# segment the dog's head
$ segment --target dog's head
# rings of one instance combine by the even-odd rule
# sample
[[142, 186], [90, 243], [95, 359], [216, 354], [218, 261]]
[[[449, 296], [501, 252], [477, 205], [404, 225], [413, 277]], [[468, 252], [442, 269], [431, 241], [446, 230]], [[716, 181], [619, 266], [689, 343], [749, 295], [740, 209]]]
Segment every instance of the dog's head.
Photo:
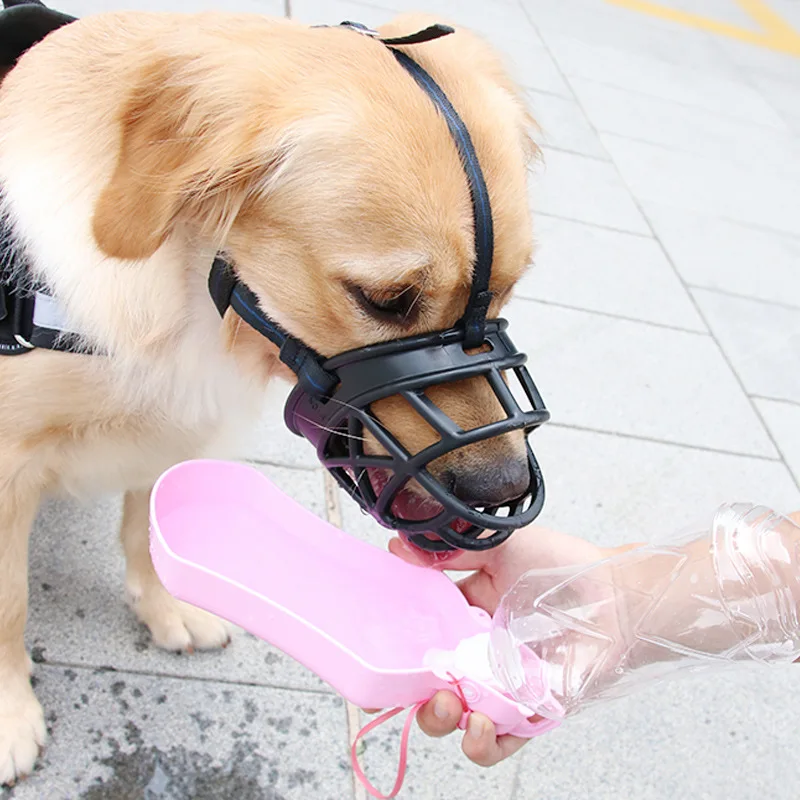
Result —
[[[107, 254], [121, 258], [147, 258], [171, 236], [196, 236], [223, 250], [271, 318], [325, 357], [378, 342], [452, 327], [463, 315], [470, 291], [475, 252], [471, 198], [464, 169], [444, 118], [387, 49], [376, 41], [344, 29], [314, 29], [233, 19], [199, 42], [175, 44], [174, 52], [154, 53], [141, 70], [140, 79], [122, 114], [122, 143], [116, 171], [99, 199], [93, 224], [96, 240]], [[441, 85], [468, 128], [489, 189], [495, 237], [489, 316], [496, 316], [532, 258], [532, 238], [525, 169], [534, 149], [528, 135], [531, 120], [497, 56], [478, 38], [460, 29], [452, 36], [406, 49]], [[522, 430], [465, 446], [430, 463], [429, 470], [469, 505], [491, 506], [520, 495], [530, 477]], [[471, 379], [432, 387], [426, 394], [465, 431], [505, 417], [502, 407], [487, 381]], [[374, 414], [412, 454], [435, 442], [438, 436], [401, 397], [396, 395], [373, 404]], [[229, 345], [249, 369], [275, 370], [275, 347], [228, 312], [224, 325]], [[439, 20], [404, 16], [381, 30], [383, 36], [405, 34]], [[366, 450], [376, 452], [381, 448], [369, 435]]]

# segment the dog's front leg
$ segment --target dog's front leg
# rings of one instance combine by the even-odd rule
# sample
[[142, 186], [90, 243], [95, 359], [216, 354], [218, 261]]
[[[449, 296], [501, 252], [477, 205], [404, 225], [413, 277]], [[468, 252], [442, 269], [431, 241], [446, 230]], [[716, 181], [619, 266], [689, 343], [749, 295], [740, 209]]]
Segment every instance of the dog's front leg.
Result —
[[140, 620], [147, 625], [156, 645], [168, 650], [191, 652], [195, 649], [209, 649], [225, 646], [230, 640], [229, 630], [222, 621], [213, 615], [177, 600], [168, 594], [155, 573], [149, 553], [149, 491], [132, 491], [125, 494], [121, 537], [126, 559], [126, 584], [133, 608]]
[[28, 600], [28, 546], [30, 530], [38, 507], [39, 497], [37, 492], [24, 492], [6, 483], [0, 490], [0, 785], [13, 782], [31, 771], [46, 736], [43, 710], [34, 693], [30, 682], [31, 662], [25, 650], [24, 639]]

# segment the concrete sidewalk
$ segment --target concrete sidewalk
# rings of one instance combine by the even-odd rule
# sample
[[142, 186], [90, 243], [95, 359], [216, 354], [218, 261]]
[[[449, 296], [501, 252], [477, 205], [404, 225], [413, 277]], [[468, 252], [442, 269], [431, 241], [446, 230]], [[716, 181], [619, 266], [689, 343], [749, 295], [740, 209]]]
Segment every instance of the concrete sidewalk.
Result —
[[[380, 23], [402, 9], [424, 8], [480, 30], [506, 54], [543, 130], [544, 163], [531, 181], [540, 252], [509, 313], [554, 421], [535, 435], [550, 494], [541, 522], [607, 543], [667, 535], [727, 500], [756, 500], [787, 511], [800, 507], [800, 60], [790, 53], [792, 38], [778, 26], [759, 44], [748, 43], [761, 29], [735, 0], [663, 0], [678, 19], [637, 12], [627, 0], [379, 0], [369, 4], [347, 0], [233, 0], [224, 7], [280, 15], [288, 8], [299, 21]], [[348, 764], [348, 736], [358, 721], [327, 688], [281, 653], [242, 633], [225, 653], [180, 657], [155, 650], [122, 603], [122, 560], [115, 543], [120, 503], [113, 499], [91, 507], [52, 502], [41, 513], [33, 539], [29, 644], [34, 655], [37, 690], [48, 715], [51, 741], [37, 772], [2, 800], [152, 800], [361, 800]], [[633, 800], [797, 798], [800, 793], [800, 670], [670, 684], [578, 720], [528, 746], [518, 757], [485, 772], [461, 757], [458, 740], [430, 741], [415, 732], [404, 797], [431, 800]], [[309, 446], [284, 431], [277, 388], [250, 457], [279, 485], [321, 515], [326, 513], [323, 477]], [[379, 786], [389, 788], [397, 757], [399, 728], [390, 726], [367, 741], [366, 764]], [[81, 15], [120, 7], [192, 10], [221, 7], [214, 1], [64, 0], [58, 8]], [[345, 501], [340, 506], [346, 529], [381, 544], [387, 538]], [[800, 6], [791, 0], [771, 0], [771, 9], [800, 31]]]

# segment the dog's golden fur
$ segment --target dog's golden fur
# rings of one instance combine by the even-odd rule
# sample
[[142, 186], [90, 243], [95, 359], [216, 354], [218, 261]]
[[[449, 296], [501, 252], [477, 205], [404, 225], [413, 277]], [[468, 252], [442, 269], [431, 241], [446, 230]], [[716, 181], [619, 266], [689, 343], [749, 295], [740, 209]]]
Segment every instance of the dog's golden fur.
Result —
[[[126, 491], [122, 539], [133, 606], [159, 646], [175, 650], [220, 646], [229, 636], [221, 621], [171, 599], [158, 582], [148, 555], [147, 496], [159, 472], [182, 458], [236, 455], [237, 436], [257, 418], [264, 386], [272, 374], [286, 375], [273, 347], [229, 312], [221, 324], [204, 286], [213, 254], [222, 247], [273, 318], [326, 356], [374, 341], [451, 326], [460, 317], [467, 298], [474, 255], [470, 198], [464, 173], [446, 125], [430, 101], [379, 42], [343, 29], [317, 29], [252, 15], [119, 13], [86, 18], [57, 31], [24, 56], [0, 86], [0, 179], [5, 213], [34, 275], [53, 289], [74, 328], [106, 355], [59, 354], [41, 350], [0, 363], [0, 784], [30, 770], [44, 735], [43, 713], [29, 683], [29, 661], [22, 644], [27, 604], [27, 538], [42, 495], [48, 492]], [[495, 315], [531, 259], [532, 242], [526, 193], [527, 114], [496, 56], [478, 39], [460, 30], [454, 35], [413, 49], [414, 57], [437, 78], [469, 128], [489, 186], [496, 238], [492, 286]], [[455, 419], [469, 426], [495, 417], [496, 400], [470, 382], [437, 390], [437, 400]], [[413, 290], [419, 307], [405, 323], [387, 324], [354, 302], [352, 285], [372, 295]], [[521, 452], [519, 438], [473, 447], [458, 468], [489, 469]], [[414, 450], [424, 445], [426, 433], [408, 409], [385, 402], [378, 414]], [[385, 34], [411, 33], [433, 20], [407, 16], [384, 28]]]

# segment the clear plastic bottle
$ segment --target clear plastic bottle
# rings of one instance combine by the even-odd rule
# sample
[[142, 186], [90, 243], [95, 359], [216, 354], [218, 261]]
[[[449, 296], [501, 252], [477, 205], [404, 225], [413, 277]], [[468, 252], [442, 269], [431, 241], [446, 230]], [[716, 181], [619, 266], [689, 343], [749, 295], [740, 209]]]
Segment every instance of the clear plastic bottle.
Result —
[[709, 528], [676, 538], [671, 544], [641, 546], [600, 562], [555, 570], [536, 570], [526, 573], [503, 598], [493, 618], [489, 653], [493, 675], [516, 700], [548, 718], [563, 718], [610, 699], [625, 696], [655, 680], [686, 672], [702, 672], [744, 663], [792, 662], [800, 658], [800, 526], [765, 507], [729, 504], [718, 509]]

